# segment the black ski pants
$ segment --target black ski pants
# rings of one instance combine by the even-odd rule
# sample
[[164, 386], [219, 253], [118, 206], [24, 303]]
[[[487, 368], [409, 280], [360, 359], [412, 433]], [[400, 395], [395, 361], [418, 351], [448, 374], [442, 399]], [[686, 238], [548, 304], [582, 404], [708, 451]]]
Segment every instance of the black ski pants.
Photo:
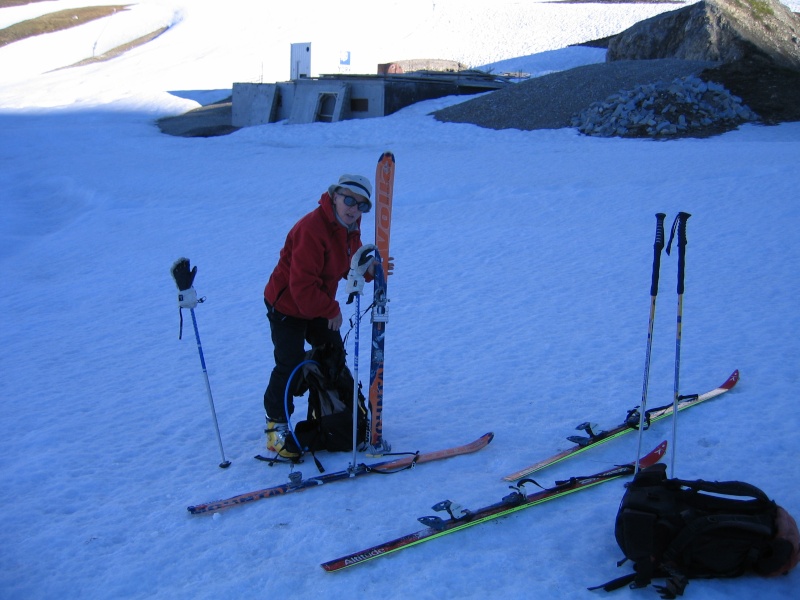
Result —
[[[330, 343], [344, 352], [341, 334], [328, 328], [328, 320], [324, 318], [307, 320], [284, 315], [265, 302], [270, 326], [273, 345], [275, 366], [272, 371], [268, 385], [264, 395], [264, 404], [267, 420], [285, 423], [294, 411], [293, 397], [290, 390], [287, 401], [288, 416], [286, 412], [284, 400], [289, 379], [293, 371], [305, 358], [305, 342], [309, 343], [312, 347], [326, 343]], [[298, 372], [294, 374], [293, 382], [302, 375]]]

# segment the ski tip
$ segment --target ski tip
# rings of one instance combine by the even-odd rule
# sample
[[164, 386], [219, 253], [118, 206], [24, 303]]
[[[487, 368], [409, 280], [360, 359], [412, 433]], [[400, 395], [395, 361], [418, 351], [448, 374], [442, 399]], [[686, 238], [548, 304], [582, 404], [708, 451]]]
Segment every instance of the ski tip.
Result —
[[395, 157], [393, 153], [393, 152], [387, 150], [383, 152], [380, 156], [378, 160], [379, 163], [383, 161], [385, 159], [391, 160], [393, 162], [395, 161]]
[[730, 376], [722, 386], [719, 387], [727, 390], [732, 389], [736, 385], [739, 380], [740, 376], [739, 370], [737, 368]]
[[491, 442], [492, 441], [494, 437], [494, 433], [493, 432], [489, 432], [485, 434], [482, 437], [487, 439], [487, 444]]
[[639, 461], [639, 466], [643, 468], [651, 466], [657, 463], [665, 456], [668, 444], [666, 440], [660, 443], [656, 448]]

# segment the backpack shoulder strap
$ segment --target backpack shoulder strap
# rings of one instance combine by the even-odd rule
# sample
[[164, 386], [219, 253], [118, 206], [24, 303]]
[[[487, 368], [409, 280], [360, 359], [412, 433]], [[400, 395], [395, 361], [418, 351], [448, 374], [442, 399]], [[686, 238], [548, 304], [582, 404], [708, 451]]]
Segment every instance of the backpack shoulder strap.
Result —
[[777, 508], [772, 500], [760, 489], [750, 484], [738, 481], [712, 482], [700, 480], [696, 481], [668, 480], [668, 483], [676, 485], [683, 498], [694, 506], [702, 510], [715, 512], [752, 515], [769, 514], [774, 518]]
[[700, 491], [727, 496], [748, 497], [768, 503], [771, 502], [768, 496], [759, 488], [753, 485], [739, 481], [731, 481], [715, 482], [700, 480], [691, 481], [685, 480], [675, 479], [671, 481], [681, 486], [694, 491]]
[[655, 464], [640, 470], [634, 477], [634, 479], [625, 486], [627, 487], [634, 487], [658, 485], [666, 480], [666, 464], [662, 463], [657, 463]]
[[326, 378], [319, 365], [315, 363], [308, 363], [304, 368], [304, 375], [310, 388], [316, 392], [319, 408], [319, 412], [315, 418], [340, 412], [347, 409], [345, 404], [339, 396], [336, 386], [331, 384]]

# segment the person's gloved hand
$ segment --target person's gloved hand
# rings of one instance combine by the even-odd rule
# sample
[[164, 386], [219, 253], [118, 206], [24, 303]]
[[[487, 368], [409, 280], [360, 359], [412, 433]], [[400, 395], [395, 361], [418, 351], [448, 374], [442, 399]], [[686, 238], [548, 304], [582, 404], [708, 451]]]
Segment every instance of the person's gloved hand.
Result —
[[[387, 261], [383, 263], [384, 277], [388, 277], [388, 276], [393, 274], [394, 268], [394, 257], [389, 257]], [[369, 268], [368, 272], [370, 276], [374, 277], [374, 273], [377, 262], [376, 260]]]

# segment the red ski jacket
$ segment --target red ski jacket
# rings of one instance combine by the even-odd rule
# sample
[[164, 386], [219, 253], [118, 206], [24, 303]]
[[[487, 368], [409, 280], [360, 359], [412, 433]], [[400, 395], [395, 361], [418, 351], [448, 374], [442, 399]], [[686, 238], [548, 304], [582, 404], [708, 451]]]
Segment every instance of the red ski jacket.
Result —
[[353, 231], [349, 231], [337, 220], [331, 196], [325, 191], [319, 201], [319, 207], [306, 215], [297, 222], [288, 234], [278, 262], [265, 287], [264, 298], [277, 311], [289, 316], [309, 320], [316, 318], [332, 319], [341, 312], [336, 296], [339, 279], [346, 279], [350, 267], [351, 256], [362, 246], [360, 234], [360, 217]]

